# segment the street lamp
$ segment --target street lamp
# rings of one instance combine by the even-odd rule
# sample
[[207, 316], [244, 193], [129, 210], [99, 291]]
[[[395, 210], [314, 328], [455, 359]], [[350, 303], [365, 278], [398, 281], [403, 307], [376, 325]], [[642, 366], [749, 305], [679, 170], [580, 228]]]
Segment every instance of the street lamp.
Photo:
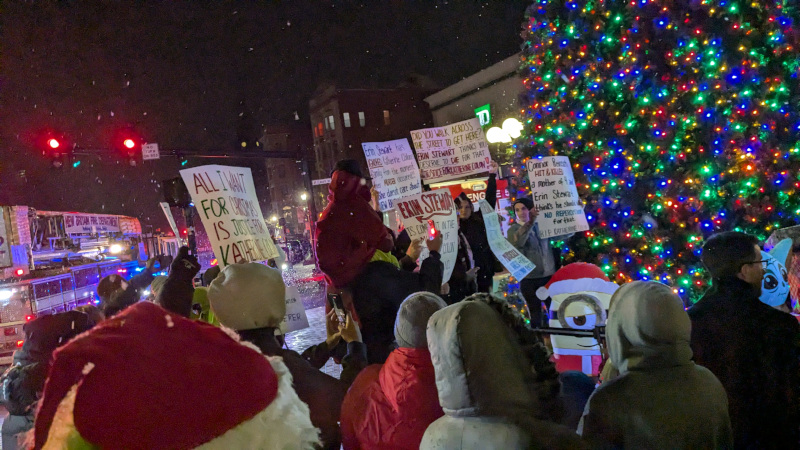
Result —
[[278, 219], [276, 215], [272, 215], [270, 219], [270, 221], [275, 222], [277, 222]]
[[306, 201], [308, 198], [308, 197], [307, 193], [303, 192], [300, 197], [302, 201]]

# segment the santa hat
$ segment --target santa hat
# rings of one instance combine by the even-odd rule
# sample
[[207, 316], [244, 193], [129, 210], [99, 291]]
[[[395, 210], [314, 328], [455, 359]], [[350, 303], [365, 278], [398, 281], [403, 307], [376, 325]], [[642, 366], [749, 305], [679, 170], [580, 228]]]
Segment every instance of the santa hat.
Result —
[[613, 294], [620, 287], [615, 283], [610, 281], [603, 271], [594, 264], [584, 263], [572, 263], [563, 267], [554, 273], [550, 280], [547, 284], [536, 291], [537, 297], [542, 300], [558, 295], [568, 293], [574, 293], [586, 291]]
[[118, 448], [137, 449], [244, 448], [307, 449], [318, 443], [318, 431], [311, 424], [308, 407], [300, 401], [292, 387], [291, 375], [281, 359], [266, 357], [254, 348], [239, 342], [222, 330], [172, 314], [152, 303], [142, 301], [85, 333], [57, 351], [35, 422], [35, 448]]
[[213, 312], [222, 325], [238, 331], [270, 327], [277, 328], [286, 315], [285, 293], [286, 287], [280, 271], [258, 263], [245, 263], [226, 266], [210, 285], [208, 291], [208, 298]]

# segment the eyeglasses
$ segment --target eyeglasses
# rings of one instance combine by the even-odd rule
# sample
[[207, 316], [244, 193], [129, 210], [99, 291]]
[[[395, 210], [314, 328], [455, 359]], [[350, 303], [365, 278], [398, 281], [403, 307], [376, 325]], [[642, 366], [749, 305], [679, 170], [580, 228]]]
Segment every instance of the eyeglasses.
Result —
[[768, 264], [768, 260], [763, 259], [755, 261], [747, 262], [740, 264], [740, 271], [743, 266], [753, 264], [761, 264], [761, 265], [763, 269], [767, 269]]

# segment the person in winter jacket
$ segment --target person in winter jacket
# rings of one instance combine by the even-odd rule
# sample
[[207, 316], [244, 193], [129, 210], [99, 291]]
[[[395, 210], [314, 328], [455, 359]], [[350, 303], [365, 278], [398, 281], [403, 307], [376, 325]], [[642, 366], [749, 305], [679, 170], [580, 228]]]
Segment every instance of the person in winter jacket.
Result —
[[401, 304], [409, 295], [422, 291], [430, 292], [437, 295], [441, 292], [444, 267], [439, 253], [442, 243], [441, 234], [435, 240], [425, 240], [430, 250], [429, 255], [422, 263], [418, 273], [401, 270], [393, 264], [382, 261], [374, 261], [368, 264], [360, 274], [342, 291], [344, 304], [359, 324], [367, 350], [369, 364], [380, 364], [384, 362], [395, 347], [395, 338], [392, 332], [394, 323]]
[[279, 271], [257, 263], [227, 265], [210, 285], [208, 295], [212, 310], [222, 325], [237, 331], [243, 340], [252, 343], [266, 355], [282, 357], [294, 380], [295, 390], [302, 401], [309, 405], [312, 423], [321, 430], [323, 449], [338, 449], [340, 445], [339, 418], [342, 402], [350, 384], [358, 372], [366, 366], [365, 346], [360, 342], [355, 322], [350, 318], [341, 333], [342, 339], [347, 342], [348, 354], [342, 362], [344, 369], [340, 380], [321, 372], [296, 352], [282, 348], [282, 344], [275, 335], [286, 314], [285, 295], [285, 284]]
[[310, 420], [308, 406], [300, 400], [292, 387], [292, 376], [282, 359], [263, 355], [253, 346], [218, 328], [174, 314], [151, 302], [140, 302], [98, 325], [55, 352], [54, 360], [35, 421], [34, 448], [80, 450], [106, 448], [129, 449], [313, 449], [319, 443], [318, 432]]
[[345, 450], [377, 449], [418, 450], [424, 432], [431, 423], [444, 414], [438, 400], [434, 371], [427, 345], [426, 330], [428, 320], [432, 314], [446, 306], [442, 298], [430, 293], [424, 292], [411, 295], [401, 305], [394, 327], [394, 334], [399, 347], [391, 353], [384, 365], [371, 365], [359, 374], [346, 396], [342, 406], [341, 425], [343, 446]]
[[479, 269], [475, 264], [473, 253], [465, 236], [458, 230], [458, 247], [457, 256], [450, 279], [448, 282], [449, 292], [443, 298], [447, 304], [452, 304], [458, 302], [471, 295], [477, 292], [477, 276]]
[[799, 444], [800, 404], [800, 325], [794, 317], [760, 302], [764, 262], [756, 237], [737, 232], [725, 232], [710, 237], [703, 246], [702, 260], [712, 276], [712, 288], [687, 312], [692, 322], [691, 343], [695, 362], [709, 369], [721, 382], [727, 392], [735, 448], [797, 448]]
[[9, 413], [2, 424], [2, 449], [13, 450], [19, 448], [18, 441], [27, 431], [33, 428], [35, 411], [44, 387], [53, 352], [74, 337], [90, 328], [95, 324], [86, 314], [76, 311], [39, 317], [24, 325], [25, 340], [21, 349], [14, 353], [13, 364], [3, 375], [1, 379], [3, 403]]
[[[463, 193], [454, 200], [458, 209], [459, 225], [460, 231], [466, 238], [473, 255], [474, 263], [479, 269], [477, 273], [478, 292], [490, 292], [493, 282], [495, 259], [488, 242], [484, 220], [480, 211], [474, 211], [471, 200]], [[496, 163], [492, 162], [492, 169], [490, 173], [485, 194], [485, 199], [492, 208], [496, 206], [497, 189], [496, 185], [497, 167]]]
[[144, 270], [127, 281], [121, 275], [115, 274], [108, 275], [99, 281], [97, 288], [97, 293], [101, 301], [101, 309], [106, 317], [111, 317], [125, 308], [139, 301], [143, 291], [151, 284], [154, 278], [154, 268], [157, 258], [151, 258], [146, 264]]
[[370, 205], [371, 196], [366, 177], [362, 173], [357, 161], [353, 160], [342, 160], [337, 163], [331, 178], [329, 202], [316, 226], [316, 254], [320, 270], [324, 273], [328, 284], [338, 289], [343, 288], [355, 278], [373, 258], [378, 251], [390, 254], [393, 243], [389, 231], [384, 225], [381, 217]]
[[606, 329], [610, 358], [621, 373], [617, 378], [601, 385], [590, 398], [578, 431], [593, 448], [646, 448], [650, 449], [699, 448], [719, 449], [732, 448], [733, 440], [726, 393], [721, 383], [709, 370], [692, 362], [692, 352], [690, 347], [691, 323], [680, 298], [666, 285], [656, 282], [635, 281], [622, 286], [614, 295], [615, 299]]
[[[423, 436], [420, 449], [477, 450], [508, 450], [533, 448], [566, 449], [584, 448], [581, 440], [573, 431], [555, 423], [555, 417], [549, 417], [547, 401], [558, 395], [558, 376], [540, 341], [526, 349], [521, 343], [536, 336], [529, 328], [520, 335], [525, 320], [501, 300], [489, 298], [487, 294], [478, 294], [434, 313], [428, 323], [427, 337], [433, 363], [439, 400], [445, 414], [430, 425]], [[503, 317], [515, 316], [509, 322]], [[502, 315], [497, 308], [505, 308]]]

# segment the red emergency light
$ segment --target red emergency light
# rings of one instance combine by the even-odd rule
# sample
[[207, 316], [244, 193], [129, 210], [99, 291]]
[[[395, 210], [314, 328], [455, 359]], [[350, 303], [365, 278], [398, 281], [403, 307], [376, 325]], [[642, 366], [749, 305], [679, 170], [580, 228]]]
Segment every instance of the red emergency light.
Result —
[[24, 342], [23, 340], [18, 340], [16, 343], [16, 347], [19, 348], [21, 348], [23, 346]]
[[16, 276], [20, 276], [24, 275], [24, 269], [17, 269], [15, 272]]
[[26, 315], [25, 317], [25, 321], [28, 322], [29, 322], [36, 318], [36, 316], [34, 315]]

